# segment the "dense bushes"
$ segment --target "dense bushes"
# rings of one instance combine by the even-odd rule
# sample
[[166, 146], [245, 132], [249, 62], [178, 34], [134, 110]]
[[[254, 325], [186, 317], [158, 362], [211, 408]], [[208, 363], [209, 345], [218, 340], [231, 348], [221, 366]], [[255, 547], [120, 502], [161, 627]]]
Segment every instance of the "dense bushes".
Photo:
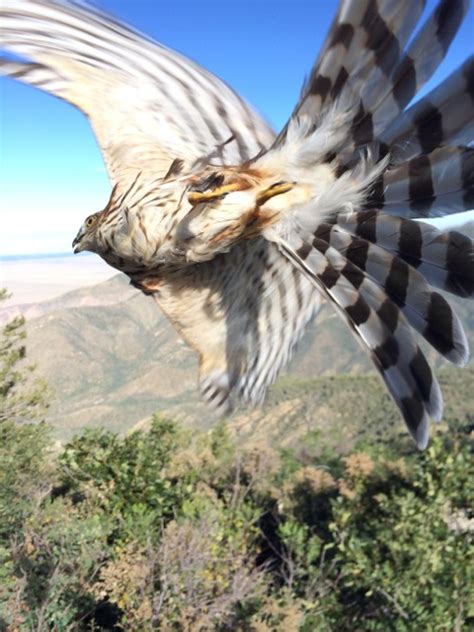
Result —
[[223, 425], [206, 436], [191, 437], [169, 421], [156, 417], [148, 431], [121, 437], [99, 430], [77, 437], [53, 457], [49, 451], [45, 427], [2, 424], [3, 440], [0, 449], [2, 578], [0, 600], [4, 628], [15, 630], [363, 630], [460, 630], [469, 619], [472, 518], [468, 515], [474, 494], [469, 468], [473, 440], [466, 434], [439, 434], [425, 453], [389, 459], [378, 446], [376, 457], [366, 450], [337, 458], [331, 466], [298, 461], [298, 455], [279, 454], [263, 446], [261, 450], [237, 450]]
[[314, 434], [300, 444], [305, 449], [276, 451], [265, 445], [246, 449], [237, 447], [223, 423], [207, 434], [185, 432], [171, 421], [156, 416], [149, 429], [121, 437], [103, 430], [88, 431], [65, 446], [53, 445], [45, 424], [24, 423], [44, 410], [44, 385], [31, 381], [22, 365], [24, 354], [21, 318], [4, 328], [0, 340], [0, 630], [19, 632], [190, 630], [275, 631], [459, 631], [474, 623], [472, 570], [474, 563], [472, 552], [474, 481], [470, 474], [473, 446], [473, 435], [459, 428], [466, 419], [451, 420], [458, 431], [438, 432], [427, 451], [421, 454], [399, 438], [362, 444], [343, 456], [327, 443], [322, 451]]

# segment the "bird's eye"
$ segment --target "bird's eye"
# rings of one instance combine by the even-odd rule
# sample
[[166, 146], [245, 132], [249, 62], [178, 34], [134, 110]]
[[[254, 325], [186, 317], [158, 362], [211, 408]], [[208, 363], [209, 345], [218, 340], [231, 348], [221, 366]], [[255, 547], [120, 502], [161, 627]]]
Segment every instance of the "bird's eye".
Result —
[[87, 228], [89, 228], [94, 224], [96, 220], [96, 216], [94, 215], [92, 215], [87, 218], [85, 223]]

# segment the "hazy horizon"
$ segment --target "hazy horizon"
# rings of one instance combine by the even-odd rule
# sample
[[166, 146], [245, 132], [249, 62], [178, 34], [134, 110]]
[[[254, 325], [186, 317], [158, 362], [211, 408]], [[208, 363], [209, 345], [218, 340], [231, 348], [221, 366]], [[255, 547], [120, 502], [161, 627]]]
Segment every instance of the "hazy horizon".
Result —
[[12, 296], [2, 303], [0, 308], [45, 301], [62, 295], [67, 292], [96, 284], [118, 274], [118, 271], [112, 268], [96, 255], [87, 253], [76, 255], [65, 253], [51, 253], [36, 255], [13, 255], [0, 257], [0, 286], [7, 289]]

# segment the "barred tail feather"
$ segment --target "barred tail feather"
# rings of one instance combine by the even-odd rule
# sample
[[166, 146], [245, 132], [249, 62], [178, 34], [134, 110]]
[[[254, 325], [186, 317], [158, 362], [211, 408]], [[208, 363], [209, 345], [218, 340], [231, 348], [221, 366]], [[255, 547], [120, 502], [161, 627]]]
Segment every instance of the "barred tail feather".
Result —
[[390, 149], [391, 163], [400, 164], [422, 154], [429, 154], [440, 147], [450, 145], [467, 145], [472, 141], [474, 129], [474, 56], [471, 56], [440, 85], [406, 111], [381, 133], [378, 140]]
[[322, 224], [315, 233], [316, 237], [333, 247], [347, 259], [358, 271], [360, 283], [367, 276], [375, 282], [386, 298], [395, 303], [411, 326], [418, 332], [441, 354], [456, 365], [462, 366], [467, 362], [469, 354], [468, 343], [461, 324], [454, 311], [444, 297], [432, 290], [422, 275], [395, 254], [377, 244], [371, 243], [362, 237], [354, 236], [342, 229], [340, 225]]
[[428, 154], [424, 154], [411, 159], [397, 166], [390, 168], [382, 175], [366, 205], [367, 208], [378, 208], [392, 215], [414, 217], [436, 217], [465, 211], [474, 208], [474, 149], [467, 147], [456, 147], [449, 146], [439, 148]]
[[335, 220], [342, 229], [371, 243], [377, 245], [394, 254], [415, 269], [433, 286], [459, 296], [467, 298], [474, 296], [474, 244], [470, 238], [456, 231], [442, 232], [428, 223], [390, 216], [373, 210], [348, 214], [339, 214]]
[[[357, 146], [369, 142], [378, 137], [399, 115], [423, 86], [431, 77], [443, 59], [464, 18], [469, 4], [468, 0], [441, 0], [431, 15], [414, 38], [404, 54], [397, 59], [384, 75], [378, 69], [373, 69], [367, 81], [359, 86], [361, 108], [353, 127], [353, 134]], [[411, 15], [411, 23], [412, 27], [416, 24], [418, 7], [415, 7], [415, 16]]]
[[[345, 106], [353, 100], [354, 94], [359, 94], [361, 87], [376, 68], [383, 72], [396, 62], [400, 53], [411, 34], [424, 8], [425, 0], [413, 0], [409, 2], [389, 1], [381, 3], [373, 0], [361, 0], [356, 2], [342, 2], [322, 49], [306, 83], [303, 87], [300, 99], [293, 113], [293, 118], [307, 113], [315, 123], [326, 106], [337, 99]], [[286, 138], [287, 127], [283, 129], [277, 140], [278, 145]]]
[[426, 223], [388, 215], [374, 209], [348, 212], [336, 212], [312, 227], [297, 224], [297, 230], [269, 229], [266, 237], [275, 242], [289, 259], [321, 292], [344, 318], [363, 347], [369, 352], [389, 391], [400, 409], [411, 432], [420, 448], [427, 444], [429, 419], [439, 420], [442, 413], [442, 398], [438, 384], [414, 337], [415, 330], [445, 358], [461, 367], [469, 358], [468, 343], [461, 323], [446, 299], [431, 286], [438, 287], [464, 297], [474, 296], [474, 250], [472, 240], [456, 231], [442, 232]]
[[[343, 2], [294, 111], [293, 119], [306, 114], [317, 126], [323, 114], [336, 103], [339, 110], [353, 112], [352, 126], [343, 149], [346, 156], [351, 156], [360, 147], [380, 139], [381, 134], [393, 124], [396, 128], [399, 119], [407, 105], [430, 78], [444, 58], [467, 12], [470, 0], [440, 0], [436, 8], [412, 39], [425, 5], [424, 0], [394, 2], [390, 1], [361, 0]], [[287, 126], [275, 141], [277, 146], [286, 140]]]
[[[337, 17], [326, 46], [321, 53], [307, 86], [309, 94], [320, 96], [326, 102], [328, 96], [345, 100], [361, 87], [372, 74], [384, 75], [396, 62], [415, 26], [424, 8], [424, 0], [417, 0], [410, 3], [394, 2], [376, 3], [370, 0], [366, 2], [355, 2], [343, 4]], [[324, 91], [324, 85], [330, 85], [330, 91]]]
[[428, 440], [429, 416], [438, 421], [442, 413], [442, 398], [439, 386], [422, 352], [414, 340], [407, 322], [399, 309], [368, 276], [350, 262], [334, 248], [316, 237], [311, 244], [302, 242], [296, 250], [287, 242], [279, 240], [278, 244], [282, 251], [316, 286], [336, 308], [364, 348], [369, 352], [391, 395], [401, 411], [409, 429], [419, 448], [424, 448]]
[[296, 206], [278, 224], [265, 231], [265, 236], [276, 243], [296, 268], [310, 280], [339, 312], [372, 358], [420, 447], [427, 443], [428, 418], [439, 419], [443, 410], [440, 389], [415, 339], [416, 331], [445, 358], [461, 367], [469, 358], [467, 339], [459, 319], [438, 288], [462, 297], [474, 296], [474, 247], [471, 239], [457, 231], [442, 232], [428, 223], [413, 221], [466, 211], [474, 207], [474, 57], [470, 58], [441, 85], [410, 107], [410, 102], [439, 67], [470, 6], [468, 0], [441, 0], [420, 29], [418, 25], [425, 1], [343, 0], [336, 19], [289, 123], [272, 146], [281, 155], [293, 155], [295, 129], [301, 149], [296, 157], [302, 169], [324, 163], [334, 176], [330, 184], [315, 191], [313, 200]]

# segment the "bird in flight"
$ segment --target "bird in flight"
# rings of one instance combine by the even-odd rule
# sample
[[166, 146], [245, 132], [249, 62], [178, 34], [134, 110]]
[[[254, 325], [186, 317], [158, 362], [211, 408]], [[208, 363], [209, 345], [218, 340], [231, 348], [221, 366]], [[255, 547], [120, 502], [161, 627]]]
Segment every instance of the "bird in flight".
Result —
[[73, 0], [2, 0], [0, 11], [2, 48], [1, 73], [38, 87], [73, 104], [88, 117], [103, 153], [113, 187], [107, 207], [87, 217], [72, 244], [76, 252], [87, 250], [99, 254], [107, 263], [128, 275], [133, 285], [152, 296], [182, 336], [199, 353], [202, 397], [224, 412], [235, 398], [259, 404], [324, 299], [333, 306], [371, 357], [420, 448], [426, 447], [430, 419], [440, 420], [443, 406], [440, 387], [417, 341], [420, 336], [452, 363], [462, 366], [468, 361], [468, 346], [461, 323], [441, 290], [466, 298], [474, 294], [474, 243], [459, 231], [441, 231], [427, 223], [416, 221], [474, 208], [474, 56], [425, 97], [409, 105], [443, 59], [468, 9], [466, 0], [441, 0], [431, 15], [420, 24], [425, 0], [343, 0], [290, 119], [278, 135], [224, 82], [195, 63], [131, 29], [93, 7]]

